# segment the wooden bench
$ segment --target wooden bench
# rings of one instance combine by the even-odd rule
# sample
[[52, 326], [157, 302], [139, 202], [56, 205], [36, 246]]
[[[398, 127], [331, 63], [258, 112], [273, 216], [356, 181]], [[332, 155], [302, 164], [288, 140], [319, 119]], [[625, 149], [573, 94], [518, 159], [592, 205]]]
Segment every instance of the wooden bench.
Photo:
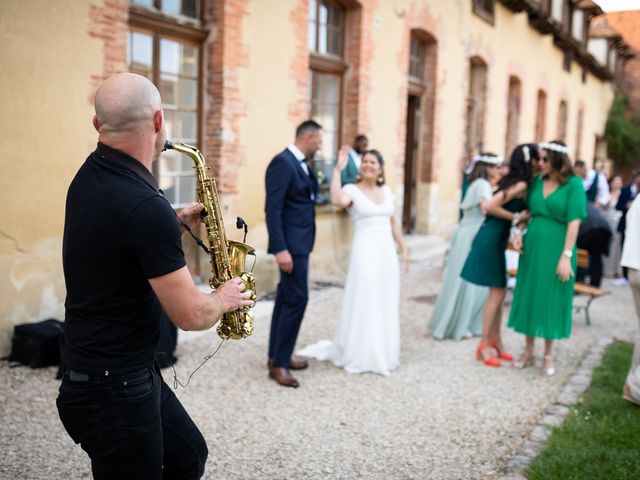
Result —
[[[610, 293], [609, 291], [580, 282], [575, 282], [574, 289], [574, 294], [584, 295], [589, 297], [585, 305], [574, 305], [573, 308], [576, 313], [578, 313], [583, 310], [585, 311], [586, 324], [591, 325], [589, 310], [591, 304], [594, 299], [604, 296]], [[581, 249], [577, 249], [577, 264], [578, 268], [589, 268], [589, 255], [588, 251]]]
[[[589, 309], [593, 300], [611, 293], [609, 291], [588, 285], [582, 282], [575, 282], [574, 287], [574, 294], [583, 295], [589, 297], [586, 304], [582, 305], [573, 305], [574, 312], [578, 313], [584, 310], [586, 323], [587, 325], [591, 325]], [[577, 249], [577, 264], [578, 268], [589, 268], [589, 255], [588, 251], [581, 249]], [[517, 269], [508, 269], [508, 275], [515, 278], [517, 275]]]

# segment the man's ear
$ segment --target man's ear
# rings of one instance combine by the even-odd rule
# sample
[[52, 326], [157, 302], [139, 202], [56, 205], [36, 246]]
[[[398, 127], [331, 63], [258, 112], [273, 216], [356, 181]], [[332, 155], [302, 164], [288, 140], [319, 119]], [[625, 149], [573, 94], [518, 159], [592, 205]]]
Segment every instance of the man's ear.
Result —
[[154, 117], [154, 127], [155, 133], [159, 133], [162, 129], [164, 122], [163, 114], [162, 110], [159, 110], [155, 112]]
[[92, 121], [94, 127], [99, 133], [100, 129], [100, 125], [99, 123], [96, 115], [94, 115]]

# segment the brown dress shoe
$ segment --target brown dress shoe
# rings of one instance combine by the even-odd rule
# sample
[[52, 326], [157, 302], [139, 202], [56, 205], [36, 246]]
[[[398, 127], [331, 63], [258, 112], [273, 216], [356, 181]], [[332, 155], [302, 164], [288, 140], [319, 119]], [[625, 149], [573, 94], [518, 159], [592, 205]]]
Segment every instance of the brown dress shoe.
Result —
[[289, 368], [291, 370], [301, 370], [305, 369], [309, 366], [307, 361], [303, 359], [297, 359], [291, 358]]
[[278, 367], [269, 367], [269, 374], [270, 378], [274, 379], [280, 385], [294, 388], [298, 388], [299, 384], [297, 380], [290, 374], [289, 370], [284, 368]]
[[[291, 370], [302, 370], [308, 368], [309, 365], [307, 361], [303, 359], [297, 359], [291, 358], [289, 368]], [[269, 358], [267, 365], [269, 368], [272, 366], [272, 362]]]

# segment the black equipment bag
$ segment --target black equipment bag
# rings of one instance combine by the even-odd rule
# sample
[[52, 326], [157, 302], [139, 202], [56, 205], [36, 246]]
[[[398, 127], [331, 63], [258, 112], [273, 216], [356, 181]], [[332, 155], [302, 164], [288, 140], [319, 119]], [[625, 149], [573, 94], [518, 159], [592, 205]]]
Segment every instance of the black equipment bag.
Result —
[[41, 322], [15, 325], [11, 348], [11, 352], [8, 358], [9, 361], [16, 362], [35, 368], [45, 367], [53, 365], [59, 365], [60, 359], [59, 338], [63, 331], [63, 323], [54, 319], [48, 319]]

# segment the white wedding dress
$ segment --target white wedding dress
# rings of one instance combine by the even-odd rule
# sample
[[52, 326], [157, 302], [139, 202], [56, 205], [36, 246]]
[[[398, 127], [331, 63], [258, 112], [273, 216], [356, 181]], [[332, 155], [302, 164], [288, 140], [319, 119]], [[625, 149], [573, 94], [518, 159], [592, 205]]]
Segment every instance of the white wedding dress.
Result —
[[399, 366], [400, 335], [399, 326], [399, 264], [391, 229], [391, 218], [394, 212], [394, 195], [387, 186], [382, 186], [385, 201], [379, 205], [370, 200], [356, 185], [348, 184], [341, 190], [353, 200], [349, 211], [354, 227], [354, 231], [342, 309], [341, 319], [332, 341], [323, 340], [308, 346], [298, 352], [299, 355], [329, 361], [351, 373], [371, 372], [386, 375]]

